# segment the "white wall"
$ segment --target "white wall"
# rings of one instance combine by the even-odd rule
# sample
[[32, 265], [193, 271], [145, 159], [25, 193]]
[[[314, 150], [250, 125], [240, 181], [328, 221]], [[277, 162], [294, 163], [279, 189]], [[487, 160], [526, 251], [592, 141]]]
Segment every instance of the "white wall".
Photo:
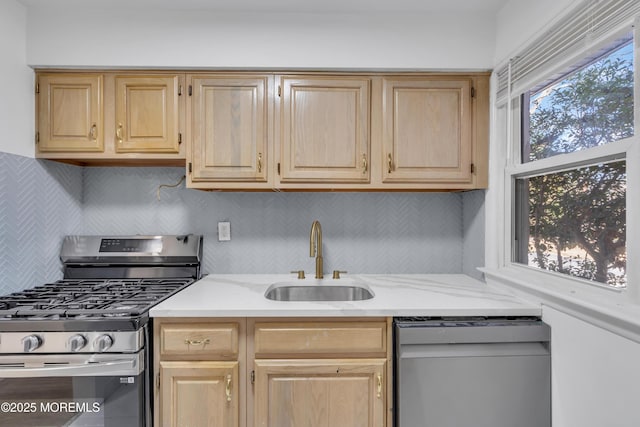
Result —
[[2, 94], [0, 98], [0, 152], [6, 152], [30, 157], [34, 157], [34, 79], [32, 70], [27, 67], [26, 56], [26, 11], [24, 7], [13, 0], [2, 0], [0, 4], [0, 77], [3, 82]]
[[640, 423], [640, 406], [637, 401], [640, 394], [640, 370], [637, 365], [640, 360], [640, 348], [639, 344], [577, 319], [552, 308], [543, 307], [543, 320], [552, 326], [552, 373], [553, 427], [601, 427], [605, 426], [626, 427], [637, 427]]
[[94, 13], [54, 9], [29, 12], [27, 61], [32, 66], [161, 67], [255, 68], [302, 68], [325, 69], [363, 68], [370, 69], [437, 69], [486, 70], [492, 68], [495, 36], [495, 17], [488, 13], [439, 14], [295, 14], [217, 13], [212, 11], [174, 10], [131, 11], [127, 13], [117, 10]]
[[565, 13], [586, 0], [509, 0], [498, 13], [496, 28], [495, 57], [494, 66], [515, 55], [516, 51], [530, 42], [552, 24], [562, 17]]

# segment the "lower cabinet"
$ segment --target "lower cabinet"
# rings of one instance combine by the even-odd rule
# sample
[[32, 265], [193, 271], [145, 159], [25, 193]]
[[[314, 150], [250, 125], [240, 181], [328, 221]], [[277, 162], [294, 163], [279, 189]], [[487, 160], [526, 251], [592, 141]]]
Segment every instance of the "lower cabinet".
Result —
[[159, 392], [162, 409], [162, 425], [170, 426], [233, 427], [239, 426], [238, 383], [239, 371], [237, 362], [176, 362], [160, 362], [160, 376], [162, 380]]
[[391, 318], [297, 318], [244, 318], [228, 319], [184, 318], [155, 318], [154, 323], [154, 373], [156, 380], [154, 399], [154, 427], [325, 427], [329, 426], [374, 427], [391, 426], [392, 379]]
[[380, 427], [385, 425], [385, 405], [386, 359], [337, 359], [335, 360], [255, 360], [255, 425], [262, 427], [327, 426]]

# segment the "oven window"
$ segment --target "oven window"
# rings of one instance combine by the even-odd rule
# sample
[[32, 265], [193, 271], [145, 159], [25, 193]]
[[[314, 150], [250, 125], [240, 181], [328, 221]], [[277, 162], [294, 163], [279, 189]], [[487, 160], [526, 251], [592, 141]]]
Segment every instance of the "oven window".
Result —
[[0, 378], [0, 426], [25, 427], [106, 427], [110, 426], [125, 427], [144, 427], [144, 379], [142, 374], [136, 376], [122, 377], [118, 376], [94, 377], [76, 376], [72, 377], [36, 377]]

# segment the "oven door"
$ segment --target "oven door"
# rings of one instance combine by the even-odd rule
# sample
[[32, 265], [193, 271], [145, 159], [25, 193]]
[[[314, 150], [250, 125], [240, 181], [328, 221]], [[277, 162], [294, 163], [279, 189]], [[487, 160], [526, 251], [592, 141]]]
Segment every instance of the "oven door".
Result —
[[144, 350], [134, 354], [95, 354], [83, 355], [75, 354], [53, 355], [12, 355], [0, 356], [0, 426], [25, 427], [130, 427], [147, 427], [151, 422], [147, 409], [148, 379], [145, 372], [144, 354]]

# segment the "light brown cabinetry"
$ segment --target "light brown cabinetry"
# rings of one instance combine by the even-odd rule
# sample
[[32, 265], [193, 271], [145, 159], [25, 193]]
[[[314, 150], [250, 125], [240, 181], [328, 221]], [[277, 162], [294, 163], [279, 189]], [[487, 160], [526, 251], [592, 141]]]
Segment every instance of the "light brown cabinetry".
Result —
[[183, 362], [161, 361], [159, 373], [161, 380], [160, 398], [162, 411], [161, 417], [163, 426], [237, 427], [239, 423], [238, 392], [237, 382], [239, 377], [238, 362]]
[[225, 188], [230, 188], [246, 186], [271, 188], [269, 168], [271, 159], [271, 129], [268, 118], [270, 111], [268, 100], [268, 88], [271, 77], [264, 75], [193, 75], [188, 77], [190, 99], [188, 105], [190, 150], [188, 155], [189, 185], [195, 188], [207, 188], [219, 186]]
[[375, 114], [379, 138], [376, 142], [379, 168], [376, 175], [380, 187], [387, 190], [406, 189], [426, 189], [441, 190], [486, 188], [488, 183], [489, 93], [489, 75], [485, 73], [465, 74], [446, 73], [442, 74], [411, 74], [382, 76], [375, 87], [380, 102]]
[[245, 319], [218, 319], [204, 322], [200, 319], [155, 319], [154, 326], [154, 373], [156, 377], [154, 423], [155, 427], [174, 427], [191, 426], [214, 427], [233, 427], [246, 426], [245, 402], [246, 388], [246, 350]]
[[390, 322], [385, 319], [359, 319], [351, 320], [329, 319], [249, 319], [249, 330], [254, 332], [252, 343], [249, 347], [253, 356], [254, 382], [252, 395], [255, 427], [290, 427], [302, 425], [313, 427], [340, 425], [371, 427], [382, 427], [390, 424], [391, 374], [391, 355], [387, 340]]
[[280, 165], [279, 179], [281, 183], [331, 182], [340, 183], [368, 183], [370, 174], [369, 164], [370, 160], [370, 79], [365, 76], [283, 76], [279, 77], [279, 131]]
[[385, 413], [386, 391], [383, 386], [386, 379], [386, 359], [349, 359], [303, 360], [255, 360], [255, 367], [255, 421], [255, 426], [264, 427], [293, 427], [302, 425], [311, 427], [332, 426], [367, 427], [378, 427], [385, 426]]
[[37, 127], [38, 131], [36, 140], [39, 153], [80, 152], [102, 152], [104, 148], [103, 115], [103, 76], [99, 74], [43, 74], [38, 77]]
[[81, 164], [129, 164], [184, 165], [185, 152], [182, 142], [182, 128], [184, 120], [184, 109], [181, 95], [184, 79], [183, 74], [147, 73], [104, 73], [40, 72], [37, 76], [37, 157], [71, 162]]
[[297, 73], [215, 72], [187, 74], [155, 71], [64, 72], [38, 71], [37, 157], [83, 164], [186, 165], [187, 187], [207, 190], [376, 191], [439, 190], [447, 191], [486, 188], [488, 184], [489, 73], [351, 73], [303, 72]]
[[460, 74], [444, 73], [371, 74], [361, 73], [306, 73], [274, 75], [228, 74], [193, 75], [188, 77], [193, 93], [189, 105], [190, 151], [188, 155], [188, 185], [193, 188], [230, 190], [237, 189], [401, 191], [406, 190], [461, 190], [487, 187], [489, 75], [485, 73]]
[[442, 77], [430, 79], [424, 78], [403, 77], [392, 79], [383, 77], [383, 121], [383, 158], [386, 162], [383, 172], [383, 183], [425, 183], [442, 181], [453, 183], [470, 183], [472, 179], [472, 90], [473, 86], [470, 78], [450, 78]]
[[392, 367], [391, 362], [391, 318], [342, 318], [304, 319], [278, 318], [258, 319], [250, 318], [225, 319], [155, 318], [154, 323], [154, 373], [156, 377], [154, 423], [156, 427], [180, 427], [190, 425], [235, 427], [344, 426], [380, 427], [391, 426]]
[[162, 76], [144, 75], [120, 75], [115, 77], [115, 112], [116, 140], [115, 150], [119, 153], [135, 152], [142, 153], [179, 153], [181, 141], [179, 115], [179, 75]]

